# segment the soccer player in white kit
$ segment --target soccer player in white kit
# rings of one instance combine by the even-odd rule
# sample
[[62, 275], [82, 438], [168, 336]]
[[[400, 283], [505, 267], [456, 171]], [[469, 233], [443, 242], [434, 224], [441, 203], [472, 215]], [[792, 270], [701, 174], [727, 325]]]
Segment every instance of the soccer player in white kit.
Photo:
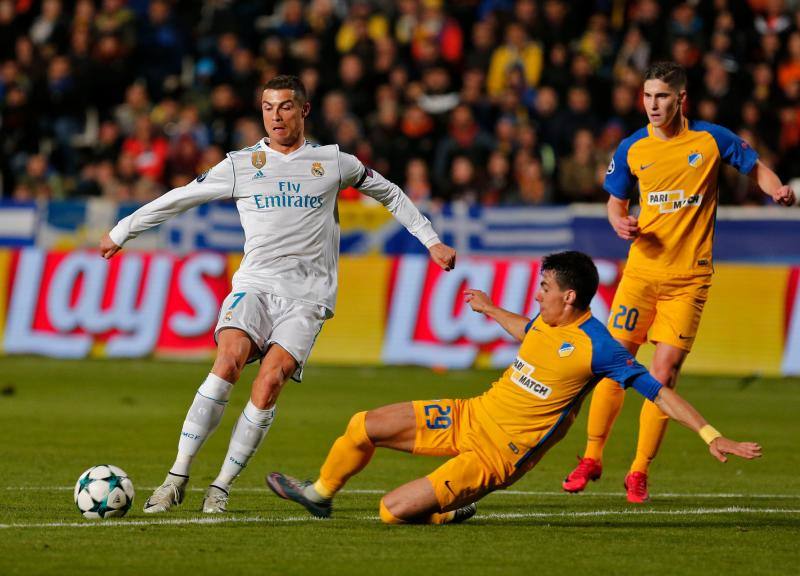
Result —
[[179, 440], [177, 456], [165, 480], [144, 503], [145, 513], [162, 513], [183, 501], [192, 462], [202, 445], [219, 424], [232, 389], [246, 363], [260, 359], [262, 364], [252, 385], [250, 398], [235, 426], [220, 473], [207, 489], [202, 508], [205, 513], [226, 512], [230, 487], [263, 441], [275, 416], [275, 405], [282, 387], [290, 377], [300, 382], [304, 365], [324, 321], [333, 315], [336, 297], [339, 231], [336, 203], [339, 190], [352, 186], [379, 201], [428, 249], [432, 260], [446, 271], [455, 267], [456, 251], [441, 242], [429, 222], [398, 187], [334, 145], [316, 146], [304, 140], [304, 118], [311, 112], [304, 87], [297, 77], [280, 75], [265, 84], [262, 99], [263, 122], [268, 136], [249, 148], [228, 153], [225, 159], [187, 185], [172, 190], [120, 221], [99, 243], [102, 256], [110, 259], [130, 239], [173, 216], [205, 202], [234, 198], [245, 234], [244, 257], [232, 280], [232, 292], [223, 300], [215, 333], [217, 353], [211, 372], [199, 388], [185, 418]]

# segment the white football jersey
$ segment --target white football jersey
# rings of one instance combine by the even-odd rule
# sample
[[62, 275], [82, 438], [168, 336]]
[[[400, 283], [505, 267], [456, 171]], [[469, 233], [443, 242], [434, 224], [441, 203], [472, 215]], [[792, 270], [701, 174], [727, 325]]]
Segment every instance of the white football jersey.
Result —
[[244, 258], [232, 281], [234, 290], [242, 291], [248, 288], [325, 306], [333, 315], [337, 290], [337, 272], [340, 234], [338, 221], [337, 196], [340, 190], [351, 186], [379, 201], [427, 248], [440, 242], [431, 225], [398, 186], [366, 167], [354, 156], [341, 152], [336, 145], [316, 146], [307, 142], [288, 155], [275, 151], [262, 139], [258, 144], [242, 150], [228, 153], [227, 158], [185, 186], [174, 189], [140, 208], [117, 224], [110, 232], [111, 239], [119, 246], [143, 232], [188, 209], [212, 200], [235, 199], [245, 235]]

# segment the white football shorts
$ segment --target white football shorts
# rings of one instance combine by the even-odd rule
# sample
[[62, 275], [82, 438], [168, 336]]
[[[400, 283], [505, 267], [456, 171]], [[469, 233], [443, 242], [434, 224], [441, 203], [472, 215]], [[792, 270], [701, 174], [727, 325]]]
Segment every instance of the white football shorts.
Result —
[[299, 365], [291, 379], [301, 382], [303, 369], [324, 322], [328, 315], [325, 306], [305, 302], [253, 290], [231, 292], [223, 301], [214, 333], [215, 343], [221, 330], [234, 328], [245, 331], [258, 348], [258, 352], [247, 360], [251, 362], [263, 358], [270, 346], [276, 343], [289, 352]]

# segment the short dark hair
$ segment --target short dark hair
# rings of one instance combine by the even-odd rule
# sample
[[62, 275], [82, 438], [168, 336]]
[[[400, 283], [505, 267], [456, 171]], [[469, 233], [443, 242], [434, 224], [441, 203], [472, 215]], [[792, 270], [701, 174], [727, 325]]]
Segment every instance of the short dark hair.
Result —
[[262, 91], [270, 89], [277, 90], [289, 89], [294, 91], [294, 98], [301, 104], [305, 104], [308, 98], [305, 87], [299, 77], [294, 75], [277, 75], [265, 83]]
[[679, 91], [686, 88], [687, 78], [685, 69], [680, 65], [674, 62], [668, 61], [652, 63], [645, 71], [644, 80], [656, 79], [661, 80], [670, 86], [674, 90]]
[[562, 290], [571, 289], [575, 291], [576, 295], [575, 307], [582, 310], [588, 309], [592, 300], [598, 289], [599, 279], [597, 268], [591, 258], [582, 252], [574, 251], [565, 251], [548, 255], [543, 258], [541, 266], [541, 271], [553, 271], [556, 282]]

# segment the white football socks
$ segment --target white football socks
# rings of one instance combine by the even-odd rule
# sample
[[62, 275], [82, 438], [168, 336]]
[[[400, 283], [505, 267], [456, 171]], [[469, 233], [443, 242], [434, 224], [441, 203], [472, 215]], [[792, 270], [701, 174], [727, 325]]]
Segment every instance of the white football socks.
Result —
[[274, 418], [275, 407], [265, 410], [258, 409], [252, 402], [248, 401], [233, 430], [228, 450], [220, 472], [212, 485], [222, 489], [228, 493], [230, 486], [246, 466], [248, 461], [255, 453], [267, 434]]
[[188, 477], [192, 461], [204, 442], [218, 427], [232, 390], [233, 384], [209, 372], [209, 374], [197, 392], [184, 421], [178, 446], [178, 452], [175, 462], [170, 470], [170, 475]]

